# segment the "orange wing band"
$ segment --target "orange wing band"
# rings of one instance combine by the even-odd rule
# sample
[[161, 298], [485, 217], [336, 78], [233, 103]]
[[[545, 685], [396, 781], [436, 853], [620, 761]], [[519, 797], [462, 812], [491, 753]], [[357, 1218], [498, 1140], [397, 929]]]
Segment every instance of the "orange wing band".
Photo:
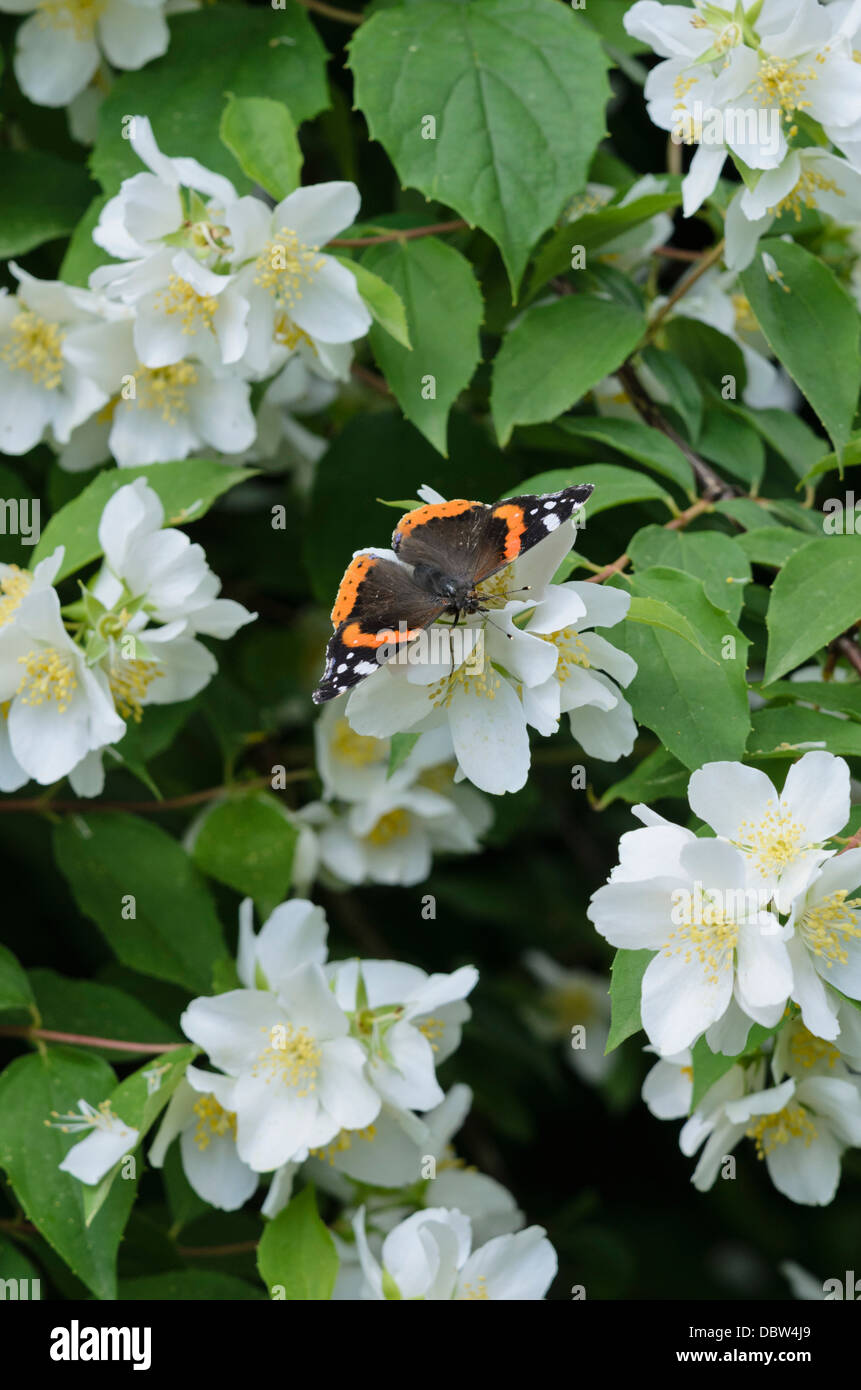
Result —
[[454, 499], [446, 502], [421, 506], [402, 517], [395, 529], [395, 534], [407, 535], [413, 528], [436, 518], [442, 518], [456, 516], [480, 504], [464, 499]]
[[356, 556], [350, 563], [341, 581], [331, 614], [331, 621], [336, 628], [347, 619], [353, 610], [358, 589], [369, 570], [378, 562], [376, 557], [367, 554]]
[[515, 504], [503, 504], [493, 508], [493, 515], [500, 518], [506, 523], [507, 531], [504, 554], [507, 560], [513, 560], [520, 552], [520, 540], [526, 528], [523, 509]]

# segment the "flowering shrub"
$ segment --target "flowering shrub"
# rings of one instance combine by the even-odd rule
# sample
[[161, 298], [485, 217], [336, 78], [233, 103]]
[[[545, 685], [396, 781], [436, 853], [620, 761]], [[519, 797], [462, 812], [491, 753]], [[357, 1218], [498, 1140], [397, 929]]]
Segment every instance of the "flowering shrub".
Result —
[[60, 1299], [413, 1300], [840, 1297], [850, 1287], [861, 1143], [861, 531], [853, 486], [861, 454], [861, 9], [849, 0], [738, 0], [738, 4], [533, 0], [247, 0], [0, 0], [6, 57], [0, 236], [0, 813], [8, 863], [0, 978], [0, 1285]]

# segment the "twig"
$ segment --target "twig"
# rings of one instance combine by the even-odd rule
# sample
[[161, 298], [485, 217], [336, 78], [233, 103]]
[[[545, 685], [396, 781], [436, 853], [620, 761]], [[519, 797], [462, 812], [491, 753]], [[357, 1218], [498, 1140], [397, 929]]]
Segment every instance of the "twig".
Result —
[[[0, 812], [42, 812], [87, 813], [105, 811], [129, 812], [139, 814], [160, 813], [197, 805], [230, 793], [271, 787], [271, 777], [260, 777], [244, 783], [224, 785], [154, 802], [132, 801], [108, 801], [97, 799], [77, 799], [53, 800], [42, 798], [0, 799]], [[284, 783], [304, 780], [315, 775], [312, 768], [292, 770], [283, 774]]]
[[142, 1043], [63, 1032], [28, 1026], [0, 1026], [0, 1036], [30, 1039], [37, 1038], [50, 1041], [70, 1043], [75, 1045], [97, 1047], [110, 1050], [156, 1055], [187, 1046], [183, 1043]]
[[310, 11], [316, 12], [328, 18], [347, 24], [356, 26], [362, 23], [364, 16], [331, 5], [322, 0], [299, 0], [300, 4]]
[[724, 481], [706, 461], [700, 457], [664, 417], [660, 410], [644, 390], [629, 359], [616, 373], [624, 386], [631, 403], [646, 423], [659, 430], [679, 448], [690, 464], [704, 498], [710, 502], [738, 495], [738, 489]]
[[457, 219], [450, 221], [408, 229], [400, 229], [373, 236], [353, 238], [334, 238], [326, 245], [341, 247], [360, 247], [402, 240], [414, 239], [448, 232], [466, 229], [469, 225], [464, 219]]
[[725, 241], [721, 239], [707, 252], [700, 257], [696, 266], [689, 275], [682, 279], [650, 322], [646, 337], [650, 342], [665, 319], [699, 279], [703, 275], [722, 257]]
[[861, 650], [855, 641], [848, 633], [844, 633], [833, 641], [832, 646], [837, 648], [848, 660], [853, 667], [861, 674]]
[[846, 842], [837, 853], [838, 856], [854, 848], [861, 847], [861, 827]]
[[351, 373], [356, 379], [361, 381], [380, 395], [388, 398], [392, 394], [390, 388], [384, 378], [371, 370], [357, 363], [353, 363], [351, 367]]
[[698, 262], [706, 253], [701, 251], [696, 251], [668, 246], [660, 246], [653, 249], [651, 253], [652, 255], [668, 259], [694, 263]]
[[[684, 511], [664, 524], [664, 529], [671, 530], [681, 530], [698, 516], [712, 510], [713, 506], [712, 502], [705, 498], [701, 498]], [[623, 572], [630, 562], [630, 557], [627, 553], [623, 553], [614, 561], [593, 575], [589, 576], [586, 582], [603, 583], [614, 574]]]

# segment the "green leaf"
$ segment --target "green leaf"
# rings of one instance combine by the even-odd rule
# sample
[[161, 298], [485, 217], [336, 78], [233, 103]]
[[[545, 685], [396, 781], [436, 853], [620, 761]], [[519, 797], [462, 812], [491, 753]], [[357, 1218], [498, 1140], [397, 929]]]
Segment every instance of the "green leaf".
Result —
[[696, 445], [702, 424], [703, 408], [702, 394], [696, 378], [685, 362], [670, 352], [661, 350], [652, 344], [646, 347], [641, 354], [642, 362], [658, 381], [673, 409], [677, 412], [691, 442]]
[[285, 899], [291, 882], [293, 857], [299, 832], [286, 818], [277, 800], [263, 791], [241, 796], [232, 796], [214, 806], [199, 826], [192, 849], [193, 860], [203, 872], [272, 909]]
[[111, 1110], [143, 1136], [151, 1127], [169, 1101], [184, 1075], [189, 1064], [200, 1052], [195, 1045], [186, 1045], [151, 1058], [113, 1089], [109, 1097]]
[[92, 240], [92, 233], [98, 223], [101, 212], [108, 200], [104, 195], [92, 199], [88, 207], [74, 228], [60, 267], [59, 278], [68, 284], [86, 288], [92, 271], [103, 264], [117, 262]]
[[665, 797], [685, 798], [690, 774], [688, 769], [664, 748], [658, 747], [638, 764], [631, 774], [612, 785], [603, 795], [595, 808], [601, 812], [615, 801], [620, 799], [632, 804], [643, 802], [647, 804]]
[[760, 256], [740, 275], [743, 288], [761, 329], [773, 352], [795, 381], [825, 427], [838, 454], [849, 440], [861, 382], [858, 311], [852, 299], [821, 260], [795, 243], [772, 238], [767, 246], [781, 276], [779, 283], [769, 279]]
[[165, 508], [165, 525], [180, 525], [200, 518], [220, 495], [256, 474], [256, 470], [226, 467], [223, 463], [202, 459], [188, 459], [183, 461], [120, 469], [114, 468], [100, 472], [82, 492], [53, 516], [43, 531], [33, 556], [34, 565], [60, 545], [65, 546], [65, 555], [56, 582], [98, 558], [102, 553], [98, 538], [98, 527], [104, 507], [113, 493], [143, 476], [160, 498]]
[[580, 400], [588, 390], [616, 369], [633, 352], [645, 328], [644, 316], [621, 304], [588, 295], [565, 296], [554, 303], [531, 308], [506, 335], [494, 363], [491, 393], [491, 412], [500, 445], [506, 445], [516, 424], [532, 424], [556, 418]]
[[811, 463], [807, 471], [802, 478], [802, 482], [809, 483], [816, 477], [831, 471], [839, 471], [841, 475], [844, 468], [856, 465], [861, 462], [861, 432], [856, 432], [851, 435], [842, 452], [842, 456], [832, 452], [820, 456], [816, 461]]
[[735, 341], [711, 325], [685, 314], [685, 301], [681, 300], [677, 315], [665, 322], [661, 330], [661, 339], [676, 358], [684, 363], [690, 371], [714, 393], [721, 395], [725, 377], [730, 376], [734, 379], [736, 392], [740, 396], [747, 383], [747, 370], [741, 349]]
[[743, 549], [734, 539], [716, 531], [689, 532], [671, 531], [653, 524], [637, 532], [628, 545], [628, 552], [637, 570], [658, 566], [664, 566], [681, 570], [702, 580], [706, 595], [715, 606], [725, 610], [737, 623], [742, 607], [744, 586], [751, 581], [750, 565]]
[[861, 719], [861, 682], [854, 680], [832, 680], [778, 681], [770, 685], [761, 687], [760, 693], [769, 700], [781, 697], [788, 697], [795, 701], [803, 701], [826, 710], [846, 713], [854, 718]]
[[734, 410], [757, 430], [767, 445], [783, 458], [800, 478], [804, 478], [816, 468], [825, 451], [825, 442], [798, 416], [777, 408], [750, 409], [738, 404]]
[[35, 1002], [31, 986], [26, 974], [14, 955], [4, 946], [0, 945], [0, 1013], [12, 1011], [27, 1011], [32, 1014]]
[[3, 218], [0, 227], [0, 260], [20, 256], [46, 242], [70, 235], [97, 191], [83, 166], [34, 150], [25, 151], [4, 149], [0, 153], [0, 185], [3, 191]]
[[448, 412], [461, 391], [468, 386], [480, 358], [479, 329], [483, 319], [483, 301], [470, 263], [457, 251], [434, 237], [370, 247], [361, 262], [396, 291], [405, 306], [411, 353], [377, 325], [370, 330], [370, 341], [376, 360], [406, 416], [442, 454], [446, 454]]
[[795, 552], [810, 543], [810, 537], [786, 527], [763, 526], [743, 533], [735, 538], [736, 543], [751, 562], [780, 569]]
[[711, 760], [741, 760], [750, 728], [745, 669], [745, 654], [748, 642], [732, 622], [728, 614], [710, 602], [699, 579], [675, 569], [656, 567], [637, 573], [630, 582], [633, 595], [661, 599], [687, 619], [714, 660], [703, 656], [675, 633], [625, 622], [614, 629], [613, 644], [626, 650], [638, 663], [638, 673], [626, 691], [636, 720], [654, 731], [667, 749], [692, 770]]
[[336, 259], [354, 274], [357, 284], [357, 288], [374, 319], [386, 333], [407, 351], [412, 349], [405, 307], [400, 295], [382, 278], [368, 269], [366, 265], [345, 255], [336, 255]]
[[301, 183], [302, 156], [292, 116], [285, 103], [266, 97], [237, 97], [232, 94], [222, 115], [219, 130], [220, 138], [236, 159], [244, 174], [278, 201], [284, 198]]
[[611, 1009], [611, 1025], [604, 1055], [609, 1054], [626, 1039], [641, 1029], [640, 1003], [643, 977], [648, 966], [655, 953], [649, 950], [632, 950], [618, 949], [615, 955], [611, 969], [610, 987]]
[[[170, 1043], [178, 1040], [179, 1034], [148, 1008], [126, 992], [115, 987], [94, 981], [68, 979], [49, 969], [38, 969], [30, 972], [30, 979], [43, 1027], [53, 1030], [120, 1040]], [[109, 1060], [124, 1061], [137, 1054], [124, 1055], [121, 1050], [92, 1048], [92, 1052]]]
[[[404, 186], [413, 186], [487, 232], [500, 247], [514, 292], [535, 241], [556, 220], [568, 198], [584, 186], [590, 158], [604, 131], [604, 109], [608, 95], [607, 62], [599, 40], [573, 11], [550, 0], [475, 0], [469, 4], [438, 0], [432, 3], [378, 12], [361, 25], [350, 45], [350, 63], [355, 79], [356, 103], [365, 114], [372, 138], [381, 141]], [[427, 138], [429, 115], [435, 120], [434, 138]]]
[[610, 464], [594, 464], [571, 468], [555, 469], [532, 476], [516, 487], [509, 489], [507, 495], [551, 492], [582, 483], [592, 483], [596, 490], [587, 503], [587, 515], [593, 517], [604, 511], [635, 501], [661, 501], [669, 510], [673, 510], [672, 498], [655, 480], [639, 472]]
[[690, 463], [675, 443], [659, 430], [635, 420], [600, 417], [566, 417], [558, 421], [558, 428], [571, 435], [592, 439], [609, 446], [673, 481], [692, 497], [695, 493], [695, 481]]
[[387, 777], [391, 777], [405, 761], [408, 758], [419, 738], [419, 734], [406, 732], [408, 733], [395, 733], [392, 737], [390, 743], [390, 752], [387, 770]]
[[861, 618], [861, 536], [835, 535], [811, 541], [788, 559], [774, 581], [767, 617], [769, 640], [764, 681], [771, 683], [801, 663]]
[[861, 727], [857, 721], [839, 718], [835, 714], [793, 706], [784, 706], [756, 710], [752, 717], [752, 730], [748, 743], [749, 756], [796, 756], [800, 753], [815, 747], [840, 756], [861, 756]]
[[533, 297], [548, 280], [571, 269], [574, 249], [582, 246], [588, 256], [639, 226], [654, 216], [678, 206], [681, 196], [679, 191], [664, 193], [650, 193], [624, 204], [619, 203], [583, 214], [555, 229], [538, 251], [529, 280], [528, 298]]
[[697, 443], [697, 452], [724, 472], [742, 480], [748, 489], [754, 492], [758, 489], [764, 475], [766, 462], [765, 448], [760, 435], [739, 416], [724, 410], [707, 410], [704, 415], [703, 424]]
[[[208, 993], [213, 963], [226, 953], [221, 929], [209, 892], [182, 847], [162, 829], [130, 814], [107, 812], [74, 817], [54, 827], [54, 849], [57, 862], [68, 882], [80, 911], [96, 922], [120, 961], [143, 973], [186, 986], [197, 993]], [[134, 917], [122, 915], [134, 910]]]
[[90, 161], [93, 172], [109, 195], [117, 191], [122, 180], [145, 170], [124, 134], [127, 114], [149, 116], [161, 152], [171, 156], [193, 156], [208, 168], [230, 178], [240, 194], [250, 192], [253, 180], [238, 173], [236, 162], [219, 137], [220, 121], [227, 93], [237, 97], [288, 99], [292, 120], [298, 125], [316, 115], [328, 105], [325, 50], [305, 9], [293, 0], [286, 0], [284, 8], [221, 5], [198, 13], [181, 13], [170, 18], [170, 44], [166, 54], [136, 71], [124, 73], [115, 82], [100, 111], [100, 132]]
[[80, 1134], [68, 1135], [45, 1124], [53, 1112], [64, 1114], [74, 1110], [80, 1097], [97, 1106], [114, 1087], [113, 1071], [102, 1059], [64, 1048], [50, 1048], [44, 1053], [16, 1058], [0, 1076], [0, 1166], [4, 1169], [26, 1216], [74, 1273], [100, 1299], [116, 1298], [116, 1253], [134, 1199], [136, 1183], [128, 1179], [117, 1183], [89, 1227], [86, 1223], [86, 1186], [58, 1166]]
[[339, 1263], [333, 1238], [318, 1215], [313, 1187], [307, 1186], [271, 1221], [267, 1223], [258, 1248], [258, 1269], [271, 1297], [292, 1301], [315, 1301], [331, 1299]]
[[682, 614], [678, 613], [665, 602], [653, 598], [632, 596], [626, 620], [674, 633], [694, 647], [704, 657], [715, 664], [718, 659], [705, 650], [697, 634]]

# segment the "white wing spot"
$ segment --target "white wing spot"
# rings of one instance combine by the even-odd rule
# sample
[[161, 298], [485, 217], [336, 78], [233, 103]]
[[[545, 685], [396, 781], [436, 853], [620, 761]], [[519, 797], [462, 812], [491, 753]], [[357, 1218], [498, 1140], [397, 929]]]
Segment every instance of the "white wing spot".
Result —
[[556, 513], [546, 515], [543, 519], [544, 528], [548, 531], [554, 531], [560, 524], [560, 518]]

